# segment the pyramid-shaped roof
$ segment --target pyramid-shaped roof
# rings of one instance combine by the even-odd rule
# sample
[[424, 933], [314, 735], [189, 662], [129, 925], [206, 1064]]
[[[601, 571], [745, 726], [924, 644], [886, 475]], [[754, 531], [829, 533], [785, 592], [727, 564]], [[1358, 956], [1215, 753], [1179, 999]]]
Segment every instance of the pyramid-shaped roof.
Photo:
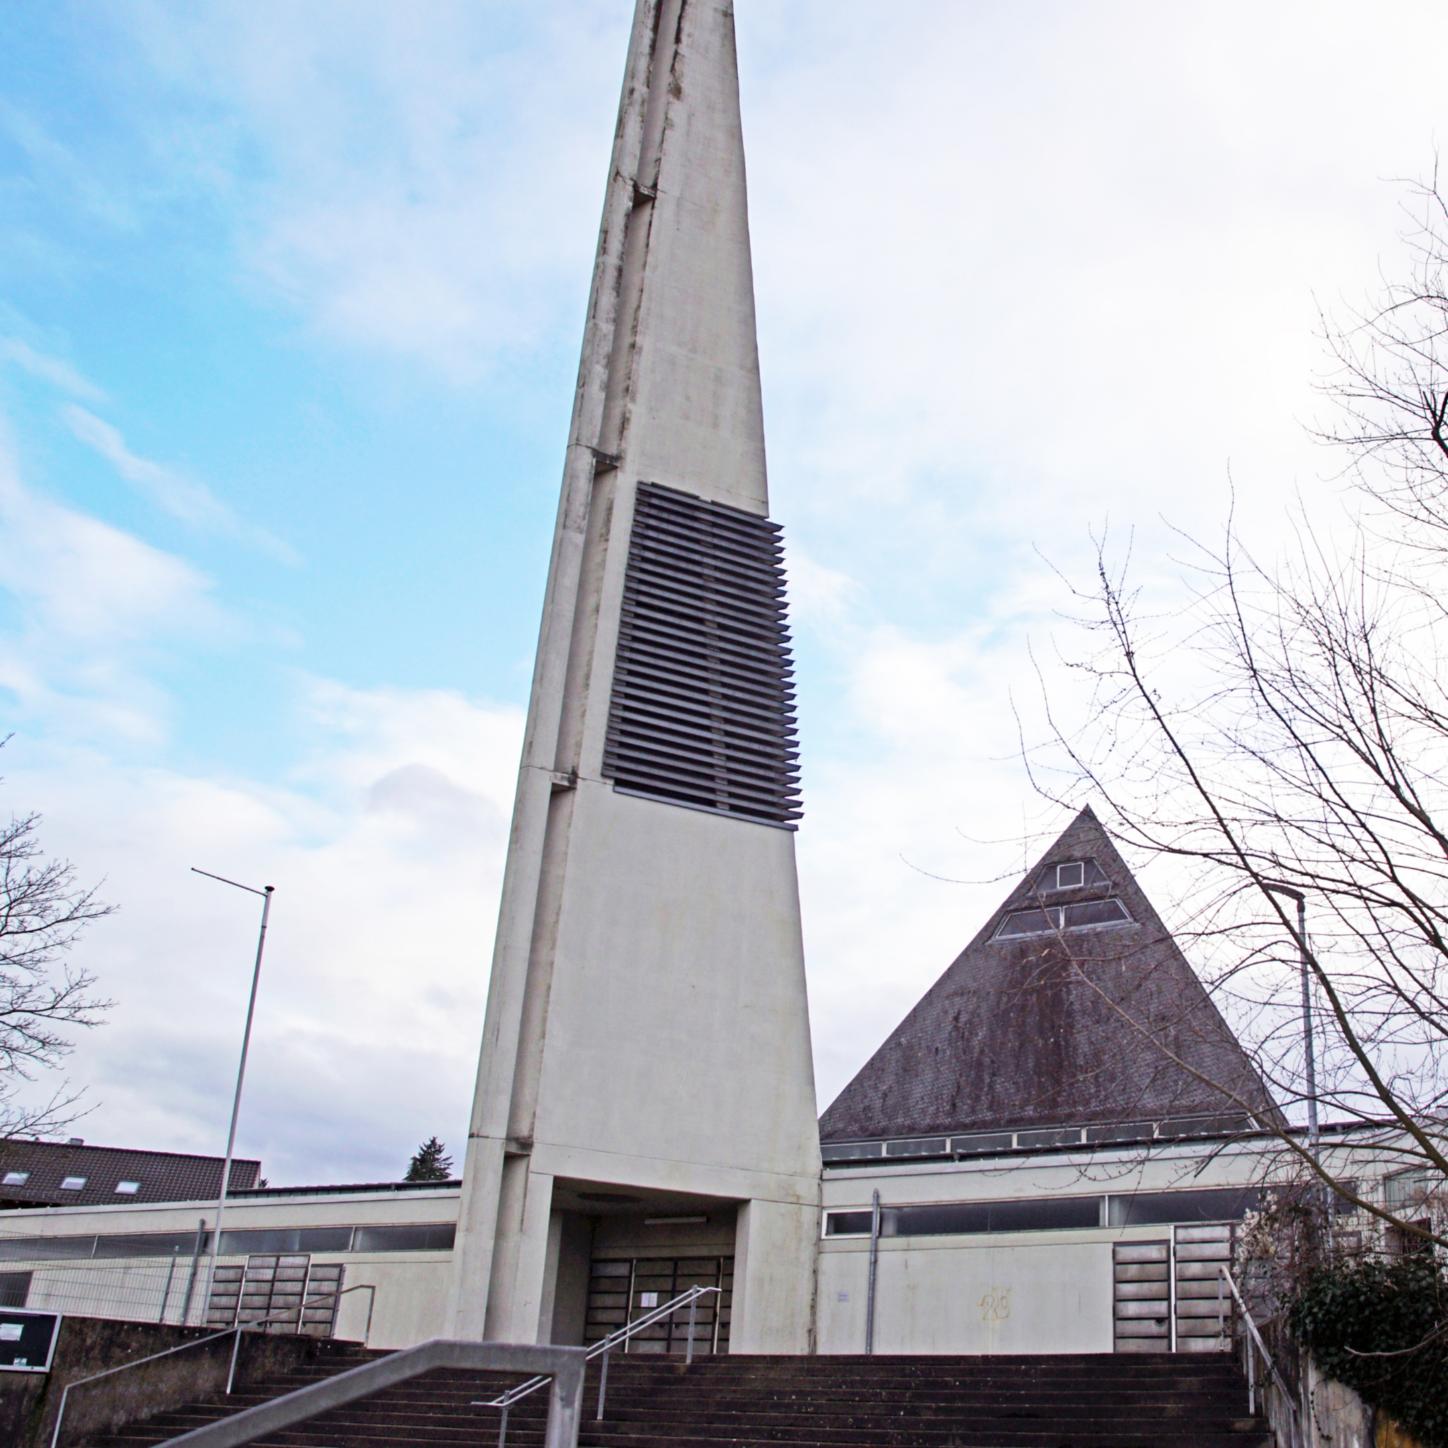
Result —
[[1259, 1076], [1090, 808], [1085, 809], [1036, 863], [964, 950], [828, 1108], [821, 1119], [822, 1141], [835, 1142], [1043, 1126], [1111, 1124], [1230, 1112], [1274, 1117], [1277, 1110]]

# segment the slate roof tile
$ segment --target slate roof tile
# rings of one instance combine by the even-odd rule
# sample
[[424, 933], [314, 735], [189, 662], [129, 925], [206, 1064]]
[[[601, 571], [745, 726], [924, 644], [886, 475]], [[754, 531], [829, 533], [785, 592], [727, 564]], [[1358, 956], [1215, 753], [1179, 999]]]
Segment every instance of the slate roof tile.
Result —
[[[219, 1157], [20, 1139], [0, 1140], [0, 1207], [115, 1205], [215, 1199], [219, 1185], [223, 1159]], [[240, 1190], [257, 1187], [261, 1170], [259, 1160], [232, 1160], [230, 1190]], [[63, 1188], [65, 1179], [83, 1180], [84, 1185], [73, 1189]], [[5, 1184], [5, 1176], [24, 1173], [25, 1181]], [[134, 1193], [117, 1190], [121, 1183], [137, 1183]]]
[[[1078, 816], [1026, 875], [964, 950], [826, 1110], [821, 1119], [821, 1141], [838, 1142], [1022, 1127], [1107, 1124], [1234, 1111], [1275, 1118], [1278, 1110], [1264, 1084], [1090, 808]], [[997, 939], [1003, 920], [1019, 910], [1110, 899], [1120, 900], [1132, 922]], [[1083, 884], [1055, 889], [1057, 863], [1086, 862]]]

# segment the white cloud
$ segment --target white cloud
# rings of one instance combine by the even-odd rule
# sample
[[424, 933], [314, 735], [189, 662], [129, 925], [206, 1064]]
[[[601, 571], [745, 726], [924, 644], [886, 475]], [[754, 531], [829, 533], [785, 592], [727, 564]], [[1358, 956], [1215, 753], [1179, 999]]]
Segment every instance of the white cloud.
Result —
[[89, 515], [56, 502], [26, 485], [0, 418], [0, 529], [6, 544], [0, 551], [0, 594], [9, 594], [17, 622], [0, 641], [0, 685], [13, 699], [12, 721], [57, 730], [62, 737], [155, 743], [164, 735], [170, 702], [150, 676], [150, 652], [161, 640], [223, 641], [237, 637], [238, 624], [216, 601], [211, 580], [185, 561]]
[[0, 129], [28, 159], [34, 172], [44, 177], [50, 194], [65, 197], [90, 219], [118, 232], [134, 232], [140, 224], [134, 201], [85, 158], [51, 134], [35, 116], [0, 98]]
[[33, 376], [71, 395], [95, 403], [106, 401], [104, 392], [88, 380], [75, 368], [64, 360], [39, 351], [16, 337], [0, 337], [0, 357]]
[[261, 1155], [273, 1183], [399, 1177], [417, 1143], [436, 1131], [462, 1156], [522, 722], [518, 711], [485, 706], [448, 693], [367, 692], [316, 681], [300, 685], [295, 706], [314, 723], [313, 756], [292, 786], [188, 774], [172, 768], [123, 769], [98, 751], [63, 750], [20, 736], [6, 750], [5, 803], [14, 809], [44, 804], [44, 844], [72, 858], [86, 879], [106, 875], [104, 894], [123, 908], [89, 935], [80, 953], [118, 1003], [108, 1024], [83, 1038], [71, 1072], [99, 1104], [81, 1128], [88, 1139], [214, 1151], [223, 1145], [259, 911], [255, 899], [189, 873], [191, 865], [276, 889], [239, 1142], [241, 1152]]
[[186, 631], [218, 620], [209, 581], [189, 564], [95, 518], [55, 502], [24, 486], [11, 452], [0, 443], [0, 521], [8, 541], [0, 553], [0, 586], [13, 594], [34, 626], [52, 637], [84, 642], [96, 651], [149, 634], [157, 629]]
[[374, 0], [348, 5], [287, 6], [246, 0], [187, 15], [165, 5], [113, 11], [163, 81], [201, 108], [207, 123], [184, 138], [158, 137], [155, 145], [206, 185], [225, 191], [249, 274], [290, 302], [311, 327], [330, 340], [418, 359], [454, 379], [471, 380], [547, 341], [553, 325], [574, 320], [583, 291], [606, 167], [616, 89], [592, 85], [602, 48], [621, 63], [628, 19], [622, 10], [569, 0], [546, 11], [516, 3], [477, 6], [438, 0], [423, 12]]
[[156, 507], [173, 517], [201, 531], [235, 538], [286, 562], [298, 561], [294, 549], [267, 531], [240, 519], [233, 509], [203, 485], [177, 471], [134, 453], [117, 428], [76, 404], [68, 404], [61, 410], [64, 420], [75, 437], [94, 450]]

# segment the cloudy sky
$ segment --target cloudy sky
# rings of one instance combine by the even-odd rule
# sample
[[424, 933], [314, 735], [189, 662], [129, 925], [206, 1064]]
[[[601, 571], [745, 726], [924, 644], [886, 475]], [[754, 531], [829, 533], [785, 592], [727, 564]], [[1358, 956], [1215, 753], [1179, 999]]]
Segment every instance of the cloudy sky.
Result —
[[[253, 899], [187, 873], [192, 864], [278, 890], [240, 1144], [278, 1182], [393, 1178], [428, 1134], [462, 1149], [514, 770], [629, 15], [629, 0], [58, 3], [8, 8], [0, 64], [0, 652], [1, 809], [44, 813], [45, 841], [122, 908], [82, 948], [116, 1007], [69, 1064], [95, 1105], [79, 1131], [95, 1142], [210, 1151], [222, 1147], [256, 923]], [[1448, 15], [1438, 3], [1007, 4], [957, 0], [739, 0], [739, 31], [773, 501], [790, 539], [808, 815], [799, 839], [819, 1091], [823, 1106], [978, 926], [1011, 877], [1065, 820], [1034, 793], [1020, 762], [1015, 709], [1040, 733], [1033, 658], [1069, 710], [1070, 580], [1090, 574], [1093, 530], [1131, 538], [1137, 580], [1169, 597], [1180, 569], [1171, 526], [1210, 534], [1235, 493], [1253, 536], [1269, 551], [1292, 497], [1334, 508], [1333, 461], [1304, 440], [1323, 363], [1316, 309], [1356, 302], [1399, 266], [1404, 178], [1428, 173], [1447, 121], [1441, 79]]]

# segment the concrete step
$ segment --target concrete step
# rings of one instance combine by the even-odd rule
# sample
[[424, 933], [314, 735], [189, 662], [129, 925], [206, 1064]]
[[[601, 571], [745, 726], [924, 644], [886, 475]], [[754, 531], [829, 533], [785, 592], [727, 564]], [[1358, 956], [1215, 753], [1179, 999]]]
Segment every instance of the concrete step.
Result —
[[[1261, 1422], [1246, 1415], [1246, 1386], [1232, 1360], [1156, 1355], [1031, 1358], [851, 1357], [808, 1358], [730, 1357], [701, 1359], [688, 1369], [677, 1359], [624, 1357], [610, 1363], [606, 1418], [592, 1421], [599, 1365], [591, 1365], [586, 1384], [581, 1442], [587, 1448], [776, 1448], [1072, 1448], [1266, 1448], [1270, 1441]], [[517, 1376], [447, 1370], [426, 1375], [259, 1440], [258, 1448], [490, 1448], [497, 1440], [500, 1413], [477, 1404], [520, 1382]], [[355, 1366], [369, 1355], [341, 1353], [231, 1395], [190, 1405], [96, 1441], [96, 1448], [149, 1448], [193, 1428]], [[514, 1404], [509, 1416], [508, 1448], [541, 1448], [548, 1400], [546, 1390]]]

